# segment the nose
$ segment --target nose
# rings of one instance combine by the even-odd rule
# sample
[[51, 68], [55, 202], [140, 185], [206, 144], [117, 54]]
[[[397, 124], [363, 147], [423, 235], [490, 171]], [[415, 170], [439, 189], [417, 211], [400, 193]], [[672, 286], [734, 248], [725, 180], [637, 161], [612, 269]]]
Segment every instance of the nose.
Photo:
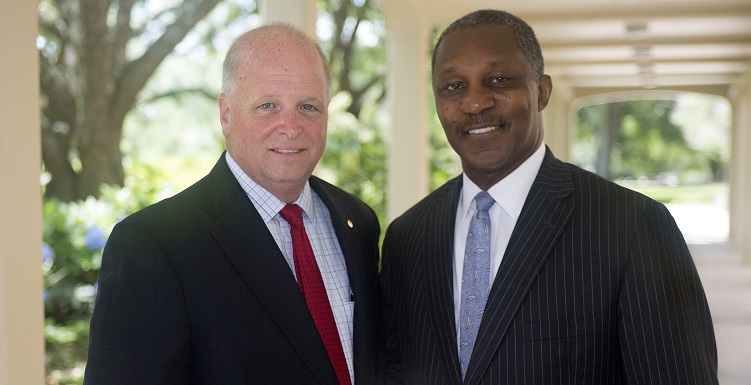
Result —
[[478, 114], [494, 105], [494, 100], [490, 92], [486, 88], [479, 86], [472, 87], [468, 87], [463, 96], [460, 102], [461, 111], [468, 114]]
[[299, 114], [294, 110], [289, 110], [282, 113], [280, 117], [280, 133], [287, 136], [291, 140], [297, 138], [302, 132], [302, 127], [301, 123], [299, 119]]

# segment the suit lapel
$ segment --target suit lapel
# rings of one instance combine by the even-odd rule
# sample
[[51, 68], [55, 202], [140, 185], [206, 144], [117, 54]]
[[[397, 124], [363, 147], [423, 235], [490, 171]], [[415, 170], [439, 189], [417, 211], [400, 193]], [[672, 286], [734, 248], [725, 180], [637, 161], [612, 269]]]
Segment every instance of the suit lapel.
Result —
[[311, 187], [328, 209], [337, 238], [344, 257], [351, 290], [355, 304], [353, 323], [353, 372], [358, 382], [367, 383], [372, 380], [373, 374], [367, 370], [373, 369], [372, 360], [378, 359], [370, 354], [370, 341], [374, 336], [367, 334], [374, 330], [370, 320], [371, 316], [367, 304], [373, 300], [368, 297], [368, 287], [364, 275], [368, 268], [375, 269], [375, 266], [365, 266], [365, 262], [370, 259], [362, 255], [361, 246], [362, 242], [358, 228], [357, 218], [353, 215], [346, 203], [334, 197], [326, 183], [315, 177], [310, 177], [310, 183]]
[[429, 320], [432, 324], [436, 339], [437, 349], [446, 372], [452, 383], [461, 383], [461, 378], [458, 359], [453, 292], [453, 246], [456, 211], [462, 184], [461, 175], [449, 182], [434, 194], [433, 207], [429, 208], [425, 219], [423, 245], [425, 264], [425, 277], [427, 285], [426, 298], [429, 315]]
[[363, 258], [359, 258], [360, 254], [359, 248], [361, 243], [359, 233], [355, 228], [356, 224], [352, 214], [342, 202], [338, 202], [332, 196], [324, 184], [317, 177], [310, 177], [311, 188], [316, 192], [328, 209], [336, 235], [344, 257], [350, 282], [350, 286], [353, 293], [356, 296], [367, 291], [361, 275], [365, 268]]
[[300, 290], [290, 268], [265, 224], [255, 208], [232, 174], [223, 157], [208, 176], [203, 201], [203, 208], [217, 216], [219, 220], [211, 227], [211, 232], [227, 256], [247, 283], [250, 289], [256, 296], [296, 350], [302, 359], [322, 384], [337, 384], [337, 378]]
[[502, 262], [491, 289], [472, 358], [468, 366], [465, 384], [478, 384], [502, 341], [509, 327], [537, 276], [572, 215], [574, 209], [564, 200], [574, 192], [569, 170], [548, 150], [540, 170], [527, 198], [510, 240]]

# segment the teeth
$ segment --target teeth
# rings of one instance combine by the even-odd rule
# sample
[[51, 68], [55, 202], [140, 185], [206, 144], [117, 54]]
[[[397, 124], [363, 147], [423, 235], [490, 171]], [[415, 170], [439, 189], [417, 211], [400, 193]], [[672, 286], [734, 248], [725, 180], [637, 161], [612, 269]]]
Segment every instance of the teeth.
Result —
[[296, 153], [301, 151], [299, 150], [291, 150], [277, 149], [274, 151], [281, 153]]
[[469, 133], [472, 134], [481, 134], [489, 132], [497, 129], [499, 127], [493, 126], [492, 127], [488, 127], [470, 130]]

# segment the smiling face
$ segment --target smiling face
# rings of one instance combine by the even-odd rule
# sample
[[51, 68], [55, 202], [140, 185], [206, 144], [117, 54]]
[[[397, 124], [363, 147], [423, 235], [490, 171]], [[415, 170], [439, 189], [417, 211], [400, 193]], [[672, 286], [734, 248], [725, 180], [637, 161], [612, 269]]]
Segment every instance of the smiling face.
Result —
[[509, 174], [533, 154], [543, 141], [543, 128], [540, 114], [547, 104], [552, 88], [550, 77], [544, 74], [539, 80], [534, 73], [529, 62], [519, 49], [512, 32], [508, 27], [494, 24], [486, 24], [458, 29], [447, 34], [437, 48], [433, 76], [433, 86], [438, 116], [451, 146], [460, 156], [465, 174], [482, 189], [486, 190]]
[[237, 67], [233, 79], [235, 83], [227, 93], [222, 93], [219, 98], [221, 124], [228, 152], [248, 176], [257, 183], [283, 201], [288, 203], [297, 199], [323, 153], [326, 141], [327, 109], [329, 100], [327, 80], [322, 60], [315, 47], [308, 43], [295, 40], [296, 36], [287, 36], [283, 38], [270, 37], [267, 32], [261, 32], [247, 42], [248, 46], [239, 54]]

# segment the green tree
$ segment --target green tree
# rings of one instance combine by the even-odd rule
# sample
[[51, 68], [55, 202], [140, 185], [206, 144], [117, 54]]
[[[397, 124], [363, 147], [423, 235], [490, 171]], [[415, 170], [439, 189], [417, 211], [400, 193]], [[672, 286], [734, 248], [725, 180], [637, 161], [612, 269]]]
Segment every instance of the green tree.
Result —
[[732, 117], [730, 104], [725, 98], [707, 95], [691, 93], [680, 94], [677, 100], [677, 105], [672, 115], [672, 120], [683, 128], [685, 137], [689, 145], [702, 153], [705, 157], [705, 165], [710, 174], [709, 179], [713, 182], [723, 182], [727, 176], [726, 171], [730, 157], [731, 117]]
[[386, 166], [387, 147], [386, 140], [387, 114], [384, 101], [386, 65], [386, 28], [383, 14], [375, 1], [361, 0], [332, 0], [319, 2], [319, 39], [329, 58], [333, 76], [334, 97], [329, 109], [330, 113], [327, 147], [318, 170], [319, 176], [360, 197], [376, 211], [383, 227], [387, 224], [385, 216], [386, 194]]
[[577, 143], [574, 149], [574, 158], [577, 163], [611, 179], [643, 176], [655, 178], [667, 173], [675, 174], [702, 169], [701, 161], [702, 153], [690, 145], [686, 138], [682, 127], [673, 122], [672, 118], [676, 105], [676, 100], [632, 100], [586, 106], [578, 111]]
[[327, 0], [318, 2], [321, 12], [318, 23], [322, 26], [318, 29], [324, 34], [319, 34], [323, 47], [327, 51], [334, 81], [334, 89], [348, 93], [351, 101], [345, 110], [358, 118], [367, 104], [380, 103], [385, 95], [386, 56], [385, 49], [386, 32], [384, 16], [376, 1], [368, 0]]
[[215, 7], [220, 0], [196, 0], [153, 2], [142, 0], [40, 0], [38, 8], [40, 32], [38, 42], [39, 47], [42, 106], [42, 150], [44, 166], [49, 176], [44, 195], [66, 201], [72, 201], [90, 196], [99, 197], [101, 184], [122, 185], [124, 180], [120, 144], [125, 117], [134, 105], [141, 90], [162, 62], [195, 26], [203, 18]]

